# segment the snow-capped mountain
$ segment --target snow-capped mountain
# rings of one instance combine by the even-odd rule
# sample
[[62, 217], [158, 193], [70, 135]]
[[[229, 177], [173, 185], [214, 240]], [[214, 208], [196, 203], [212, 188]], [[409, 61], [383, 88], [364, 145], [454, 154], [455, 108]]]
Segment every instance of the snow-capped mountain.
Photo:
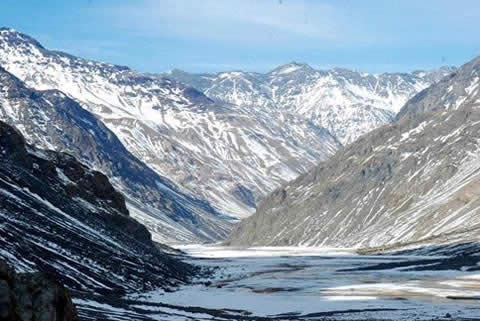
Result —
[[20, 132], [0, 121], [0, 258], [6, 260], [19, 272], [41, 271], [54, 276], [71, 289], [104, 294], [118, 294], [158, 288], [168, 288], [187, 282], [197, 269], [161, 252], [151, 240], [151, 235], [145, 227], [129, 216], [124, 197], [114, 189], [105, 175], [84, 166], [69, 154], [43, 150], [27, 144]]
[[173, 183], [161, 176], [131, 154], [125, 148], [112, 131], [105, 127], [101, 121], [74, 101], [58, 90], [39, 91], [28, 88], [17, 78], [0, 67], [0, 119], [18, 128], [26, 138], [28, 142], [41, 147], [70, 153], [86, 164], [99, 170], [111, 177], [114, 185], [126, 195], [133, 216], [149, 227], [157, 241], [183, 242], [190, 241], [209, 241], [224, 238], [230, 229], [230, 224], [206, 202], [194, 198], [178, 190]]
[[280, 67], [266, 74], [246, 72], [225, 72], [214, 74], [191, 74], [178, 70], [170, 71], [166, 76], [179, 80], [202, 91], [211, 98], [241, 106], [248, 106], [258, 112], [265, 112], [271, 115], [292, 114], [320, 127], [328, 129], [343, 145], [349, 144], [362, 135], [373, 129], [390, 122], [407, 100], [423, 89], [438, 81], [455, 69], [446, 67], [427, 72], [369, 74], [338, 68], [327, 70], [317, 70], [305, 64], [291, 63]]
[[[82, 107], [94, 114], [117, 136], [126, 149], [160, 175], [167, 177], [183, 188], [181, 192], [193, 194], [207, 200], [224, 214], [243, 217], [254, 211], [257, 201], [281, 184], [296, 177], [336, 151], [340, 145], [335, 137], [319, 125], [289, 112], [279, 112], [273, 115], [268, 112], [223, 102], [215, 102], [200, 92], [177, 81], [157, 75], [142, 74], [125, 67], [90, 61], [59, 52], [47, 50], [32, 38], [10, 29], [1, 29], [0, 34], [0, 65], [30, 86], [39, 90], [57, 89], [79, 102]], [[157, 224], [139, 211], [131, 211], [148, 224]]]
[[312, 170], [274, 192], [265, 199], [255, 214], [242, 222], [233, 233], [230, 243], [236, 245], [297, 245], [355, 247], [379, 247], [449, 242], [453, 241], [478, 240], [478, 230], [480, 226], [480, 108], [479, 81], [480, 59], [478, 58], [458, 69], [455, 73], [415, 96], [404, 106], [396, 123], [378, 129], [364, 136]]

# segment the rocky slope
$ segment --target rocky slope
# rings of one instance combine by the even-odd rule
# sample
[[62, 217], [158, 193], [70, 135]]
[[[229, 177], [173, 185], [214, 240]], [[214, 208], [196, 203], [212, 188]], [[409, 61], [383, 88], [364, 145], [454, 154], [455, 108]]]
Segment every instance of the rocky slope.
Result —
[[127, 150], [159, 174], [169, 178], [187, 191], [206, 199], [225, 214], [240, 217], [249, 215], [255, 208], [258, 200], [282, 183], [294, 178], [334, 152], [340, 145], [336, 138], [321, 126], [290, 113], [274, 118], [268, 112], [256, 113], [250, 108], [211, 100], [202, 93], [177, 81], [157, 75], [142, 74], [125, 67], [90, 61], [59, 52], [47, 50], [31, 37], [9, 29], [1, 29], [0, 34], [0, 65], [31, 87], [41, 90], [58, 89], [79, 102], [82, 107], [96, 115], [119, 139]]
[[45, 148], [68, 152], [84, 163], [103, 172], [111, 178], [115, 186], [127, 196], [131, 211], [135, 214], [137, 219], [149, 227], [157, 241], [185, 242], [190, 241], [209, 241], [224, 238], [230, 228], [230, 224], [206, 202], [194, 198], [188, 194], [178, 190], [173, 183], [161, 176], [135, 157], [126, 149], [113, 132], [92, 114], [61, 92], [56, 90], [37, 91], [26, 87], [24, 83], [0, 67], [0, 119], [18, 128], [30, 143]]
[[356, 247], [390, 247], [405, 244], [432, 244], [468, 240], [478, 240], [480, 199], [480, 117], [478, 89], [478, 73], [480, 66], [478, 58], [458, 69], [456, 73], [413, 97], [402, 110], [396, 123], [376, 130], [364, 136], [306, 174], [278, 189], [264, 200], [255, 215], [243, 221], [234, 232], [229, 244], [240, 245], [312, 245]]
[[5, 262], [0, 259], [0, 320], [17, 321], [28, 321], [32, 320], [53, 321], [74, 321], [78, 320], [77, 314], [68, 290], [51, 278], [40, 273], [33, 273], [17, 274], [14, 269]]
[[406, 118], [413, 118], [424, 113], [445, 110], [455, 110], [460, 109], [466, 106], [477, 106], [480, 102], [480, 57], [477, 58], [464, 65], [461, 70], [446, 77], [435, 86], [426, 89], [409, 101], [400, 111], [397, 116], [397, 119]]
[[71, 289], [93, 293], [109, 294], [151, 289], [160, 287], [167, 288], [186, 282], [195, 271], [193, 267], [171, 258], [159, 250], [151, 240], [151, 235], [145, 227], [129, 216], [124, 197], [114, 189], [105, 175], [87, 168], [68, 154], [42, 150], [27, 144], [21, 134], [11, 126], [0, 121], [0, 255], [19, 272], [41, 271], [51, 275]]
[[225, 72], [214, 74], [191, 74], [178, 70], [171, 71], [166, 76], [179, 80], [202, 91], [211, 98], [232, 103], [239, 106], [247, 106], [252, 113], [267, 113], [270, 117], [284, 119], [285, 126], [292, 126], [288, 121], [289, 117], [301, 118], [319, 127], [325, 128], [344, 145], [351, 143], [359, 137], [373, 129], [390, 122], [406, 101], [421, 90], [438, 81], [455, 69], [447, 67], [428, 72], [396, 73], [371, 74], [338, 68], [328, 70], [317, 70], [305, 64], [291, 63], [264, 74], [247, 72]]

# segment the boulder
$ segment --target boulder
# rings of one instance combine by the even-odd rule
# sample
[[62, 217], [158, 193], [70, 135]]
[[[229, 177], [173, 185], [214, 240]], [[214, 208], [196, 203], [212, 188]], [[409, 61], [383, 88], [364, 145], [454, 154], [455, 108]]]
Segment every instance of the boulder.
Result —
[[77, 321], [78, 319], [76, 310], [73, 304], [68, 290], [50, 276], [40, 273], [28, 273], [18, 274], [4, 261], [0, 260], [0, 321], [28, 321], [32, 320], [41, 321]]

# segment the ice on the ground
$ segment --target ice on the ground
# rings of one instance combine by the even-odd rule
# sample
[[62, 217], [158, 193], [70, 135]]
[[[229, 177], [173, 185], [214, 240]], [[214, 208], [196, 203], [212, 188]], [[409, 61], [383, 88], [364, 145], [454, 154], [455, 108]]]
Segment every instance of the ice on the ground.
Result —
[[[290, 315], [309, 320], [308, 314], [328, 313], [334, 319], [375, 319], [405, 321], [414, 319], [421, 320], [430, 320], [450, 314], [454, 318], [475, 318], [477, 303], [473, 298], [480, 295], [480, 276], [476, 273], [459, 270], [435, 271], [408, 271], [402, 268], [370, 271], [366, 270], [346, 271], [352, 269], [385, 263], [403, 262], [407, 260], [414, 266], [418, 267], [425, 263], [426, 256], [358, 256], [350, 249], [312, 248], [297, 248], [293, 247], [236, 249], [219, 246], [190, 245], [179, 247], [189, 255], [186, 260], [194, 264], [217, 268], [213, 277], [195, 280], [193, 284], [181, 288], [174, 292], [155, 291], [128, 296], [131, 300], [139, 302], [131, 308], [139, 308], [153, 320], [215, 320], [222, 319], [218, 314], [227, 313], [230, 319], [242, 319], [242, 316], [274, 317]], [[86, 304], [87, 309], [92, 309], [92, 304]], [[124, 320], [119, 317], [111, 320]], [[436, 260], [440, 257], [429, 257]]]

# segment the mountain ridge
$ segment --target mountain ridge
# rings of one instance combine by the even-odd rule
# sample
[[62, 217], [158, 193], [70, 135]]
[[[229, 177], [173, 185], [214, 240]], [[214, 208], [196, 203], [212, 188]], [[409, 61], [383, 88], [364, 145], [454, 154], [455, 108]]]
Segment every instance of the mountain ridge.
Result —
[[109, 129], [113, 131], [129, 151], [159, 174], [172, 180], [186, 193], [194, 194], [208, 201], [228, 216], [245, 217], [253, 211], [258, 200], [281, 183], [298, 175], [315, 164], [318, 160], [328, 157], [339, 147], [337, 140], [321, 127], [290, 114], [285, 116], [291, 126], [285, 127], [282, 119], [273, 119], [266, 113], [251, 114], [251, 110], [226, 103], [217, 103], [211, 100], [200, 91], [160, 75], [145, 74], [112, 65], [59, 55], [54, 52], [38, 48], [19, 33], [4, 31], [0, 35], [0, 64], [31, 87], [38, 89], [59, 89], [98, 117]]
[[218, 100], [259, 109], [267, 109], [271, 114], [280, 111], [296, 115], [330, 131], [343, 145], [351, 143], [371, 129], [393, 121], [395, 114], [409, 98], [421, 90], [438, 81], [448, 74], [454, 71], [455, 67], [442, 67], [429, 71], [414, 71], [410, 73], [367, 73], [339, 67], [324, 70], [316, 69], [305, 63], [292, 62], [278, 67], [265, 73], [239, 71], [193, 74], [175, 69], [163, 75], [179, 80], [204, 92], [210, 97]]
[[143, 209], [147, 212], [154, 207], [156, 211], [150, 210], [152, 217], [142, 214], [139, 220], [147, 223], [158, 241], [211, 241], [224, 237], [229, 229], [228, 220], [224, 218], [206, 203], [181, 192], [167, 179], [159, 175], [127, 151], [115, 135], [94, 116], [60, 91], [56, 90], [37, 91], [26, 87], [20, 80], [0, 67], [0, 118], [10, 124], [18, 127], [30, 143], [45, 148], [69, 152], [88, 165], [102, 171], [113, 179], [114, 185], [127, 195], [130, 209], [134, 215], [138, 215], [136, 209]]
[[[374, 75], [338, 68], [324, 71], [296, 62], [281, 66], [267, 73], [225, 72], [204, 76], [175, 71], [168, 74], [139, 73], [127, 67], [92, 61], [46, 49], [30, 37], [5, 28], [0, 33], [0, 65], [23, 81], [27, 86], [40, 90], [58, 89], [97, 118], [115, 135], [127, 151], [157, 174], [168, 179], [171, 198], [181, 197], [180, 206], [192, 214], [178, 217], [168, 204], [179, 204], [176, 200], [170, 199], [158, 209], [154, 206], [145, 206], [140, 198], [129, 203], [131, 214], [147, 226], [162, 242], [182, 219], [182, 237], [170, 240], [174, 242], [219, 240], [225, 237], [233, 221], [249, 216], [268, 193], [312, 168], [319, 162], [327, 159], [343, 146], [353, 142], [367, 132], [392, 121], [398, 105], [451, 70]], [[158, 193], [159, 186], [150, 186], [144, 194]], [[197, 234], [194, 230], [196, 224], [201, 225]]]
[[235, 246], [290, 245], [348, 247], [385, 247], [404, 244], [474, 240], [479, 238], [474, 235], [480, 226], [477, 211], [480, 200], [477, 193], [480, 183], [478, 135], [480, 119], [477, 73], [480, 69], [480, 64], [475, 60], [461, 67], [452, 75], [414, 96], [403, 108], [402, 116], [395, 123], [378, 128], [362, 137], [310, 171], [280, 188], [268, 196], [254, 215], [242, 221], [235, 229], [228, 243]]

